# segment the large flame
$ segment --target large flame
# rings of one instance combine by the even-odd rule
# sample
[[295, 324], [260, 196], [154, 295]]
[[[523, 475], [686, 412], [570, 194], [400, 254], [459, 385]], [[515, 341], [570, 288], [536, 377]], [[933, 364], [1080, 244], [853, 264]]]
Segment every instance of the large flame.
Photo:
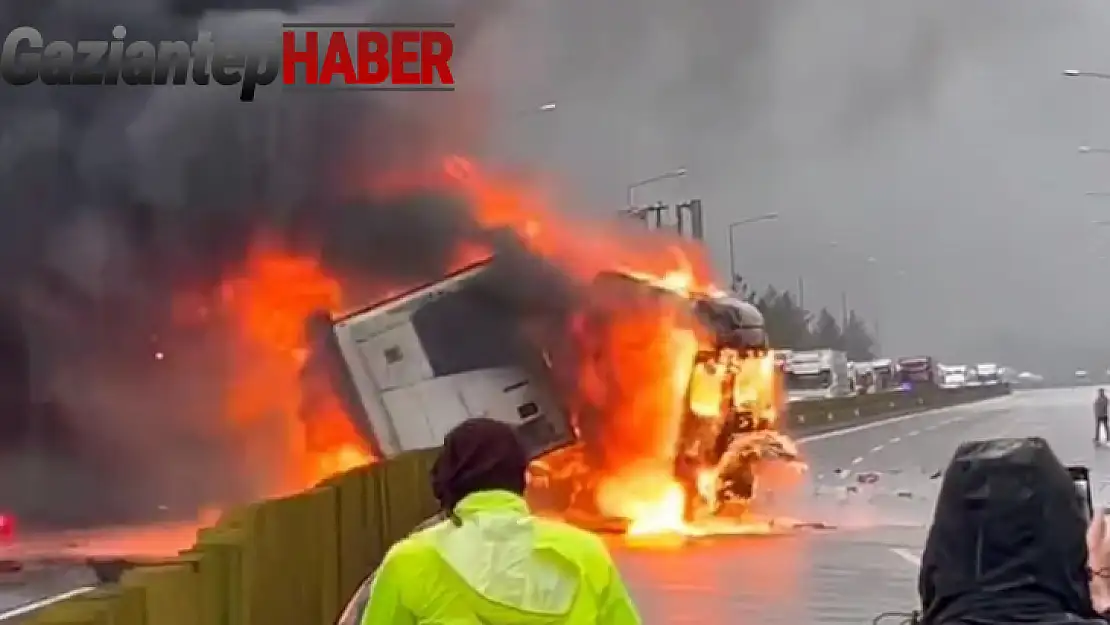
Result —
[[[609, 321], [602, 327], [586, 327], [583, 315], [568, 329], [569, 339], [591, 354], [604, 354], [578, 363], [573, 397], [565, 398], [579, 420], [588, 412], [597, 423], [594, 439], [604, 441], [603, 449], [586, 452], [581, 445], [556, 453], [540, 462], [546, 474], [589, 482], [601, 512], [630, 520], [629, 533], [692, 532], [685, 520], [689, 492], [675, 475], [675, 461], [686, 418], [721, 421], [727, 400], [750, 406], [760, 420], [774, 422], [780, 402], [772, 356], [752, 360], [727, 349], [696, 365], [698, 355], [711, 348], [694, 318], [673, 304], [627, 305], [601, 302]], [[336, 311], [366, 302], [348, 302], [342, 282], [328, 273], [316, 259], [288, 254], [279, 247], [262, 245], [252, 253], [240, 272], [225, 279], [221, 299], [222, 313], [231, 317], [236, 332], [233, 380], [225, 405], [231, 422], [244, 433], [267, 429], [270, 436], [279, 436], [287, 454], [279, 490], [291, 491], [309, 486], [334, 473], [375, 460], [325, 380], [315, 378], [305, 367], [310, 352], [305, 319], [316, 311]], [[581, 223], [554, 213], [536, 190], [494, 179], [466, 159], [454, 157], [446, 162], [442, 179], [413, 181], [403, 177], [388, 180], [390, 191], [410, 185], [444, 184], [466, 196], [474, 218], [487, 229], [513, 229], [534, 254], [543, 257], [585, 284], [603, 272], [616, 271], [676, 296], [678, 302], [695, 294], [715, 293], [710, 268], [697, 244], [671, 237], [628, 234], [600, 223]], [[697, 488], [708, 500], [715, 496], [719, 469], [714, 466], [698, 467]], [[459, 266], [489, 253], [478, 241], [461, 244], [455, 255]]]
[[321, 373], [305, 368], [310, 354], [305, 320], [318, 311], [338, 311], [342, 305], [342, 290], [338, 281], [328, 276], [316, 259], [283, 254], [272, 247], [258, 247], [249, 257], [241, 273], [225, 280], [221, 293], [222, 303], [238, 332], [232, 375], [234, 383], [229, 390], [226, 407], [229, 416], [237, 427], [256, 433], [258, 426], [276, 429], [288, 454], [285, 462], [274, 471], [284, 470], [280, 490], [290, 492], [308, 487], [331, 475], [372, 461], [369, 448], [356, 431], [326, 379], [320, 379]]

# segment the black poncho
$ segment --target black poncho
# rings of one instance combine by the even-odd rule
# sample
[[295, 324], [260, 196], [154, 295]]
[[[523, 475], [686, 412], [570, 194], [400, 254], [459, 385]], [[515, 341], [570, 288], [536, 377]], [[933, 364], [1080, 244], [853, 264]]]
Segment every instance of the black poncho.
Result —
[[925, 548], [919, 582], [924, 625], [1046, 623], [1075, 623], [1097, 618], [1091, 606], [1087, 574], [1086, 515], [1066, 469], [1042, 438], [1027, 438], [969, 442], [960, 446], [946, 471]]

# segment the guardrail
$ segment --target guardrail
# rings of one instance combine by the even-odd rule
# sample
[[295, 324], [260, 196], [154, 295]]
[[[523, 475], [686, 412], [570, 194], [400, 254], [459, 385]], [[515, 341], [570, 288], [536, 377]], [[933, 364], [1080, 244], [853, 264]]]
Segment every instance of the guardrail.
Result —
[[[23, 623], [43, 625], [331, 625], [363, 580], [380, 562], [389, 547], [438, 510], [427, 479], [436, 450], [403, 455], [389, 462], [361, 468], [333, 477], [312, 490], [286, 498], [263, 501], [226, 514], [216, 526], [199, 531], [194, 547], [175, 558], [156, 562], [127, 562], [125, 558], [108, 564], [123, 570], [118, 582], [89, 591], [31, 613]], [[927, 409], [965, 403], [1010, 393], [1007, 387], [987, 388], [880, 394], [791, 404], [789, 429], [809, 433]]]
[[291, 497], [260, 502], [225, 515], [216, 526], [199, 531], [195, 546], [176, 558], [158, 562], [136, 563], [122, 573], [119, 583], [108, 585], [47, 607], [27, 617], [25, 622], [40, 625], [297, 625], [334, 623], [348, 599], [391, 546], [438, 509], [430, 490], [428, 475], [435, 451], [407, 454], [387, 463], [361, 468], [333, 477], [316, 488]]
[[790, 404], [786, 429], [793, 434], [811, 434], [931, 409], [958, 405], [1006, 395], [1012, 392], [1008, 385], [996, 385], [953, 389], [925, 388], [912, 391], [889, 392], [831, 399], [795, 402]]

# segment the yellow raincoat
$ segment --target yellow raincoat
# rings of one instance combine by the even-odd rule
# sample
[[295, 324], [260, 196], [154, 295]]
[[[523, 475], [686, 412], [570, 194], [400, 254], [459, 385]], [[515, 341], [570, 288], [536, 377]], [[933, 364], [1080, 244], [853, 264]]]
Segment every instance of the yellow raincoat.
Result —
[[565, 524], [532, 516], [523, 498], [505, 491], [484, 491], [466, 497], [454, 508], [462, 526], [446, 520], [405, 539], [389, 550], [370, 588], [370, 595], [361, 625], [640, 625], [640, 619], [605, 545], [593, 534]]

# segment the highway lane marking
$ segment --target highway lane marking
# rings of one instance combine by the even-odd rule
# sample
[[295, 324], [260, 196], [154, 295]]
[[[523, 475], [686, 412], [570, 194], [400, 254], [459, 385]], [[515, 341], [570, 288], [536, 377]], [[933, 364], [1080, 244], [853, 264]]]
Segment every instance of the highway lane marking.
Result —
[[95, 590], [96, 586], [87, 586], [74, 589], [25, 604], [2, 613], [0, 613], [0, 621], [5, 621], [14, 618], [22, 616], [57, 603]]
[[910, 437], [918, 436], [920, 434], [920, 430], [914, 430], [908, 433], [909, 438]]
[[856, 457], [852, 462], [853, 465], [862, 463], [864, 459], [861, 457]]
[[875, 447], [871, 448], [870, 453], [875, 453], [879, 452], [883, 450], [885, 446], [883, 445], [876, 445]]
[[889, 440], [889, 442], [892, 444], [897, 443], [901, 441], [901, 438], [899, 437], [894, 437]]
[[[799, 444], [819, 441], [842, 436], [874, 428], [906, 421], [924, 416], [964, 409], [971, 407], [989, 407], [994, 403], [1004, 403], [1008, 400], [1012, 400], [1012, 396], [1006, 396], [975, 403], [934, 409], [906, 415], [889, 419], [885, 419], [831, 431], [797, 438], [795, 442]], [[940, 423], [944, 424], [951, 423], [954, 419]]]
[[903, 548], [890, 548], [891, 553], [901, 558], [907, 562], [917, 567], [921, 567], [921, 556], [911, 550]]

